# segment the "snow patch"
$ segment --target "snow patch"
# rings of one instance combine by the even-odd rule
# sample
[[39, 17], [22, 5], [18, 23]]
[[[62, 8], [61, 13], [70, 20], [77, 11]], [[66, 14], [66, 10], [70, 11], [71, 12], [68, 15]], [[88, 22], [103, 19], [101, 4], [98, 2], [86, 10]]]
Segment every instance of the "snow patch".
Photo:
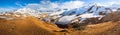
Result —
[[62, 25], [70, 23], [74, 18], [78, 18], [74, 15], [70, 16], [64, 16], [58, 20], [56, 24], [64, 24]]
[[89, 18], [100, 17], [99, 15], [95, 15], [94, 13], [87, 13], [83, 14], [77, 17], [85, 18]]

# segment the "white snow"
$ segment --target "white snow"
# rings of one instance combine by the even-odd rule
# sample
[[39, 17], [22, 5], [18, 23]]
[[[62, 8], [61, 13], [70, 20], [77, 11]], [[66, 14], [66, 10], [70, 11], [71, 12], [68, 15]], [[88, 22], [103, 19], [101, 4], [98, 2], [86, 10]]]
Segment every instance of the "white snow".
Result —
[[58, 20], [58, 24], [64, 24], [62, 25], [70, 23], [72, 19], [73, 21], [74, 18], [78, 18], [74, 15], [70, 16], [64, 16]]
[[40, 13], [35, 10], [28, 8], [23, 8], [21, 9], [20, 9], [14, 12], [15, 13], [19, 13], [25, 15], [30, 15], [35, 17], [39, 17], [39, 15]]
[[85, 20], [91, 18], [95, 18], [99, 17], [98, 20], [99, 20], [103, 17], [105, 16], [101, 15], [94, 15], [97, 13], [87, 13], [77, 16], [73, 15], [69, 16], [64, 16], [59, 19], [57, 24], [64, 24], [62, 25], [67, 24], [68, 24], [72, 22], [72, 20], [76, 18], [81, 17], [79, 23], [81, 23]]
[[53, 12], [49, 15], [51, 16], [55, 15], [59, 15], [63, 13], [64, 12], [66, 11], [64, 10], [62, 10], [58, 12]]
[[77, 17], [86, 18], [90, 18], [97, 17], [101, 17], [98, 15], [94, 15], [94, 13], [87, 13], [83, 14]]

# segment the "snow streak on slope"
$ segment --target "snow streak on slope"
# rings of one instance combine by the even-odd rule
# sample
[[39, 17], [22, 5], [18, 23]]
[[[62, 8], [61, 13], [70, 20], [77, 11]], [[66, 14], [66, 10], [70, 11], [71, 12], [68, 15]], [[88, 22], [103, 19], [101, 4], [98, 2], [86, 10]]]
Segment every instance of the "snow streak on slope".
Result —
[[73, 21], [74, 18], [78, 18], [74, 15], [70, 15], [72, 16], [64, 16], [57, 21], [56, 23], [58, 24], [62, 24], [62, 25], [70, 23], [72, 19]]
[[95, 15], [94, 13], [86, 13], [81, 15], [78, 17], [85, 18], [90, 18], [99, 17], [99, 15]]

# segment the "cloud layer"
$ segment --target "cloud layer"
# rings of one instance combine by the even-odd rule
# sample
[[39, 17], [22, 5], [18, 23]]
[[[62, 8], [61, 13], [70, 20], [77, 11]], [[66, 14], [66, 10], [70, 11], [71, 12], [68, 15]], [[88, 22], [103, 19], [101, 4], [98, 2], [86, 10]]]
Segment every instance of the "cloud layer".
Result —
[[41, 3], [39, 4], [29, 4], [26, 6], [24, 7], [29, 8], [30, 8], [38, 10], [44, 10], [42, 11], [49, 10], [53, 10], [66, 9], [71, 10], [72, 9], [79, 8], [83, 7], [84, 2], [80, 1], [72, 1], [60, 3], [56, 2], [45, 1], [41, 1]]
[[[81, 8], [86, 6], [87, 8], [91, 5], [96, 4], [99, 6], [107, 7], [112, 8], [119, 8], [120, 6], [120, 2], [119, 4], [120, 0], [115, 0], [117, 1], [111, 0], [106, 0], [108, 1], [104, 0], [94, 0], [88, 1], [90, 0], [85, 1], [79, 0], [75, 0], [77, 1], [70, 1], [59, 3], [60, 2], [55, 2], [45, 1], [41, 1], [41, 2], [37, 4], [33, 3], [32, 4], [28, 4], [24, 7], [33, 9], [37, 10], [46, 11], [55, 11], [61, 9], [68, 9], [69, 10], [77, 8]], [[89, 4], [90, 3], [92, 4]]]
[[0, 8], [0, 12], [10, 12], [16, 10], [17, 10], [17, 8], [11, 7], [7, 8]]
[[[90, 5], [93, 5], [95, 3], [100, 6], [109, 7], [109, 8], [112, 8], [112, 7], [115, 8], [116, 7], [116, 8], [120, 8], [120, 3], [119, 2], [120, 2], [120, 0], [85, 0], [83, 1], [83, 0], [75, 0], [73, 1], [73, 0], [70, 1], [66, 1], [66, 2], [50, 2], [50, 0], [46, 0], [46, 1], [40, 1], [40, 3], [30, 3], [25, 5], [24, 7], [22, 4], [20, 4], [19, 2], [15, 3], [16, 5], [20, 6], [21, 8], [31, 8], [31, 9], [38, 10], [38, 11], [45, 11], [46, 12], [46, 11], [58, 11], [58, 10], [63, 10], [63, 9], [71, 10], [71, 9], [82, 8], [82, 7], [87, 7], [88, 8]], [[12, 9], [14, 10], [14, 9], [18, 9], [13, 7], [13, 8], [9, 9], [9, 8], [2, 8], [0, 10], [6, 10], [7, 12], [8, 10], [12, 10]], [[91, 3], [91, 4], [88, 3]], [[14, 9], [13, 8], [14, 8]]]

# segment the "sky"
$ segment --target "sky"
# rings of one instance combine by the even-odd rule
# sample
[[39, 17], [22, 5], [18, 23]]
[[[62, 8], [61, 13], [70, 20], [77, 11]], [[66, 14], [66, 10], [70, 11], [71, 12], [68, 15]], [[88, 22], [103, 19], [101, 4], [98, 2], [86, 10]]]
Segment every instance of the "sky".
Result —
[[96, 3], [97, 5], [107, 7], [120, 7], [120, 2], [119, 4], [120, 0], [0, 0], [0, 10], [3, 11], [15, 10], [23, 8], [29, 8], [39, 10], [52, 10], [53, 9], [54, 10], [56, 8], [64, 9], [68, 9], [71, 10], [69, 9], [82, 8], [84, 6], [88, 6], [88, 5]]

